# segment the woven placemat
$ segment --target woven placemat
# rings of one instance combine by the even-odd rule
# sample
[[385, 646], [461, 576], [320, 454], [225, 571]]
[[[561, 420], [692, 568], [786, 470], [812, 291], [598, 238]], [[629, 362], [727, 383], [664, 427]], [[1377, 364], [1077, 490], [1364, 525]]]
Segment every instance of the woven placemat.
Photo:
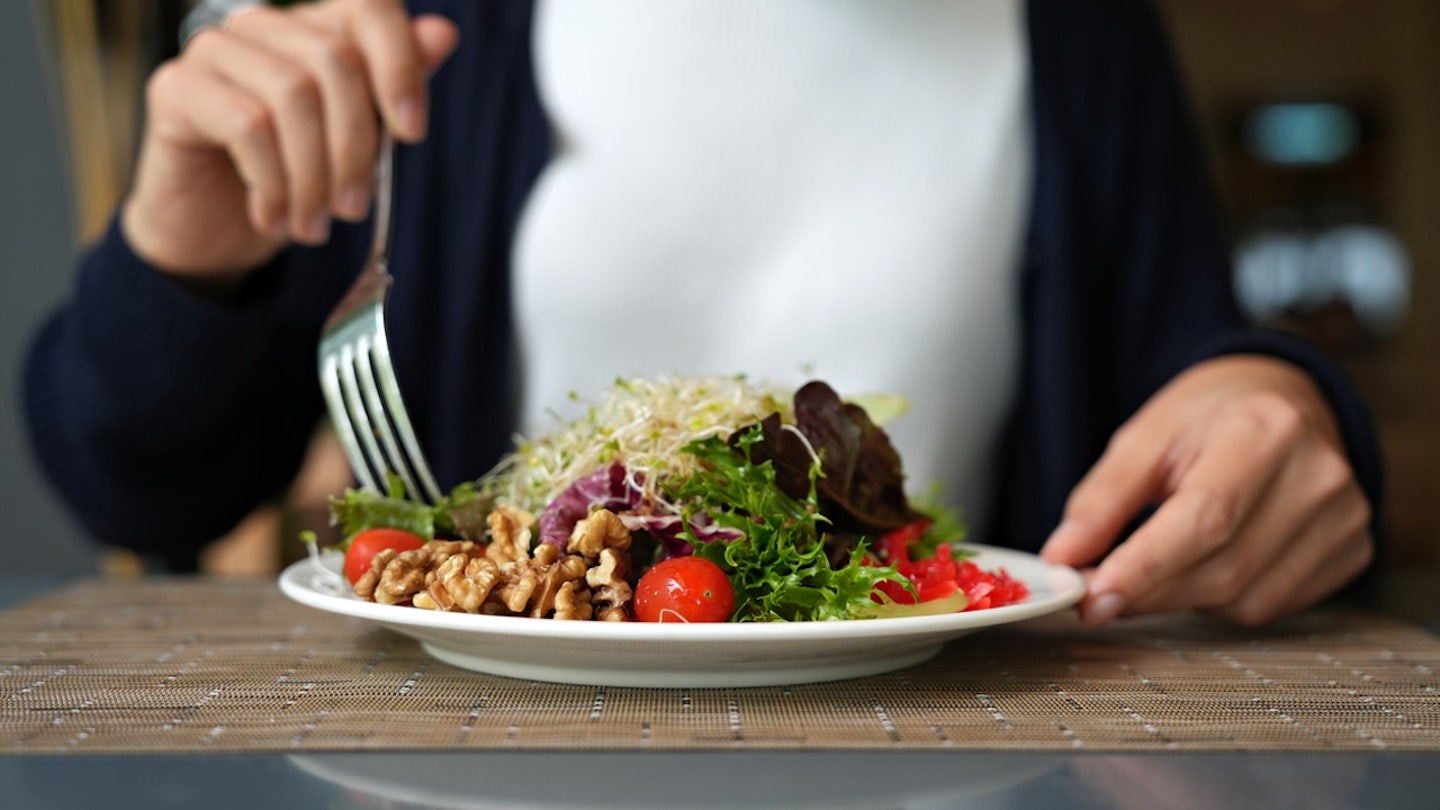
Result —
[[925, 665], [881, 676], [822, 684], [742, 689], [649, 689], [576, 687], [480, 675], [432, 660], [414, 641], [365, 623], [293, 604], [268, 581], [183, 580], [86, 581], [0, 613], [0, 749], [8, 753], [225, 752], [481, 749], [609, 750], [798, 749], [1201, 751], [1440, 750], [1440, 638], [1413, 627], [1368, 614], [1332, 611], [1307, 614], [1262, 630], [1241, 630], [1193, 616], [1131, 620], [1098, 632], [1082, 630], [1068, 613], [964, 636]]

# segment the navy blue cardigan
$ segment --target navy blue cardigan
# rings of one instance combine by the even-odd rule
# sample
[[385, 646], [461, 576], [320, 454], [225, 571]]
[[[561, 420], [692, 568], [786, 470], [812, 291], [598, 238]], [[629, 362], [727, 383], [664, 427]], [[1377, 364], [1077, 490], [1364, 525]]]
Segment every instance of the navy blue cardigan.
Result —
[[[1248, 329], [1231, 298], [1228, 259], [1174, 64], [1157, 17], [1142, 0], [1032, 0], [1027, 4], [1034, 139], [1033, 207], [1023, 253], [1024, 363], [1020, 397], [1007, 431], [993, 542], [1035, 550], [1056, 523], [1068, 491], [1096, 459], [1111, 432], [1169, 377], [1198, 360], [1224, 352], [1261, 352], [1287, 358], [1311, 371], [1339, 416], [1352, 462], [1373, 504], [1380, 503], [1380, 463], [1365, 409], [1338, 370], [1308, 346], [1281, 335]], [[194, 298], [136, 258], [114, 229], [84, 257], [73, 296], [37, 334], [24, 373], [25, 406], [34, 451], [42, 468], [97, 540], [181, 561], [289, 484], [322, 412], [314, 358], [320, 324], [362, 262], [368, 227], [340, 225], [325, 248], [291, 249], [252, 277], [237, 299], [222, 305]], [[548, 128], [532, 79], [530, 3], [412, 0], [412, 11], [440, 11], [460, 24], [463, 46], [434, 78], [431, 138], [401, 151], [392, 265], [398, 277], [390, 305], [391, 342], [407, 403], [443, 487], [476, 477], [509, 448], [515, 421], [518, 368], [509, 306], [511, 237], [523, 202], [548, 156]]]

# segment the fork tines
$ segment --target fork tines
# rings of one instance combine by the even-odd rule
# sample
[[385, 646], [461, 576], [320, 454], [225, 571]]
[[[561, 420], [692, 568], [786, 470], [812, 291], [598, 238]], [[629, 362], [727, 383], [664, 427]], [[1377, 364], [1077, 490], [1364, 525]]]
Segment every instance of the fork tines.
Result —
[[441, 499], [440, 490], [425, 460], [404, 407], [385, 336], [382, 306], [376, 305], [370, 313], [361, 313], [357, 320], [376, 319], [333, 347], [322, 356], [320, 366], [321, 385], [337, 432], [361, 487], [382, 493], [390, 491], [390, 474], [397, 475], [409, 499], [434, 503]]

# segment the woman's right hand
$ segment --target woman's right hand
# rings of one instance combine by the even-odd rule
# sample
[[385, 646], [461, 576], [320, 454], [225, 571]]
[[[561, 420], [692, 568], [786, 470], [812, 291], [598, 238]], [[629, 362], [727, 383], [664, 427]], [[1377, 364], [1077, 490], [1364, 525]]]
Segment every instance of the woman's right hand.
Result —
[[178, 57], [158, 67], [147, 85], [147, 118], [133, 188], [122, 208], [121, 227], [132, 249], [149, 263], [179, 278], [203, 284], [234, 282], [292, 242], [313, 245], [327, 241], [331, 218], [359, 221], [368, 214], [373, 168], [382, 124], [400, 141], [413, 142], [424, 137], [428, 112], [427, 76], [455, 49], [459, 34], [451, 22], [434, 15], [411, 18], [400, 0], [326, 0], [282, 9], [258, 6], [233, 15], [225, 26], [204, 30], [193, 37]]

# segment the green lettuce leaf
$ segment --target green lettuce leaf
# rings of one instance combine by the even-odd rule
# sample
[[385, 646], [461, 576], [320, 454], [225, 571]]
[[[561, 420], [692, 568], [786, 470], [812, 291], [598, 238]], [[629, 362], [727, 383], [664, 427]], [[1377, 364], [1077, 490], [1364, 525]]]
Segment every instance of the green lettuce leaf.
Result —
[[346, 544], [356, 534], [367, 529], [381, 527], [402, 529], [413, 533], [427, 540], [435, 538], [437, 511], [435, 507], [416, 503], [403, 499], [366, 490], [346, 490], [343, 496], [331, 499], [330, 506], [333, 521], [341, 527]]
[[729, 444], [714, 437], [691, 443], [685, 450], [701, 461], [702, 471], [674, 482], [669, 494], [681, 503], [695, 504], [685, 523], [712, 522], [741, 532], [740, 539], [703, 541], [690, 532], [686, 538], [695, 546], [695, 553], [720, 565], [726, 572], [736, 593], [733, 621], [821, 621], [864, 617], [874, 605], [870, 596], [878, 582], [899, 577], [894, 568], [863, 564], [864, 544], [857, 545], [844, 565], [833, 567], [825, 551], [824, 532], [830, 521], [821, 513], [814, 483], [820, 471], [813, 466], [809, 474], [810, 486], [799, 499], [777, 486], [775, 466], [768, 460], [754, 461], [751, 450], [765, 438], [763, 428], [756, 426], [737, 432]]
[[404, 498], [404, 488], [393, 481], [388, 495], [366, 490], [349, 489], [341, 496], [330, 500], [332, 521], [341, 527], [343, 536], [342, 547], [346, 547], [353, 536], [369, 528], [394, 528], [408, 531], [427, 540], [443, 537], [480, 541], [484, 538], [487, 525], [485, 519], [492, 504], [480, 497], [472, 483], [461, 484], [435, 505], [416, 503]]

